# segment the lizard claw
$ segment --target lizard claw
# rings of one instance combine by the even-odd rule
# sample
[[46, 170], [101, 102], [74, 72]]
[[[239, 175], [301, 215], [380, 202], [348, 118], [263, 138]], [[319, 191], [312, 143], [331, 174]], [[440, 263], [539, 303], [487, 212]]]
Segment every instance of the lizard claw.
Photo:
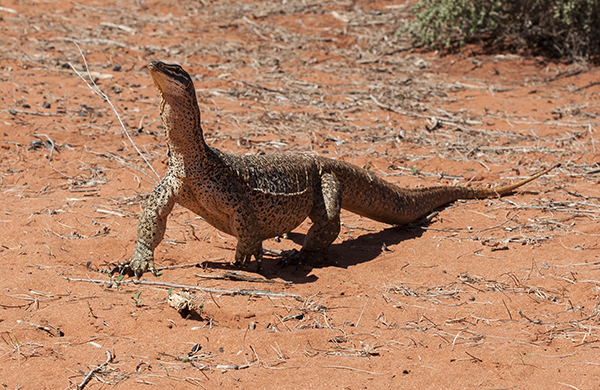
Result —
[[120, 264], [117, 264], [110, 272], [110, 274], [119, 273], [122, 277], [123, 275], [134, 276], [139, 280], [145, 272], [149, 270], [155, 277], [159, 275], [156, 270], [154, 266], [153, 259], [143, 259], [138, 256], [137, 258], [135, 254], [130, 260]]
[[114, 268], [109, 271], [109, 274], [112, 275], [116, 273], [118, 273], [120, 276], [125, 275], [131, 274], [131, 269], [128, 263], [127, 262], [125, 263], [117, 264]]
[[238, 252], [236, 252], [235, 255], [235, 260], [234, 265], [239, 268], [245, 270], [250, 261], [252, 256], [251, 254], [247, 254], [245, 255]]
[[126, 263], [120, 264], [118, 263], [116, 266], [109, 271], [109, 274], [112, 275], [116, 273], [117, 273], [120, 275], [124, 275], [127, 271], [127, 267]]
[[[253, 255], [251, 254], [246, 254], [246, 255], [236, 252], [234, 265], [242, 270], [246, 270], [248, 265], [250, 262]], [[257, 272], [264, 276], [265, 274], [265, 270], [262, 264], [262, 252], [254, 256], [257, 261]]]

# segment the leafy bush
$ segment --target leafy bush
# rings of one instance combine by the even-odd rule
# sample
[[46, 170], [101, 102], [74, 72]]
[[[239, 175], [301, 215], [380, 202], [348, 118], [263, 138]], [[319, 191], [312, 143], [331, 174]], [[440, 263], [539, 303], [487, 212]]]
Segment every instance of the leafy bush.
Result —
[[600, 0], [595, 0], [421, 0], [414, 8], [416, 12], [416, 18], [408, 28], [414, 39], [415, 43], [432, 47], [443, 47], [448, 48], [477, 40], [482, 40], [494, 45], [500, 44], [509, 48], [530, 50], [535, 53], [556, 57], [586, 58], [599, 56], [600, 52]]

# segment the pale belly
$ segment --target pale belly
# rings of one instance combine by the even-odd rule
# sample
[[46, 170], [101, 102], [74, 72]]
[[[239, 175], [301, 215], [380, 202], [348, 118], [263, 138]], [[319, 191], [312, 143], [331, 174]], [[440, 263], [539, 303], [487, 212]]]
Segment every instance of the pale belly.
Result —
[[[252, 191], [249, 197], [252, 213], [241, 208], [239, 212], [248, 214], [244, 218], [256, 218], [262, 240], [288, 233], [301, 224], [309, 215], [313, 206], [312, 194], [307, 192], [293, 195], [276, 195], [268, 194], [258, 191]], [[239, 206], [234, 200], [203, 193], [182, 191], [179, 195], [178, 203], [206, 220], [210, 225], [227, 234], [235, 236], [232, 227], [234, 208]]]
[[301, 224], [309, 215], [313, 207], [313, 200], [311, 194], [281, 195], [271, 195], [259, 193], [252, 196], [251, 203], [259, 225], [261, 239], [265, 239], [274, 237], [290, 232]]

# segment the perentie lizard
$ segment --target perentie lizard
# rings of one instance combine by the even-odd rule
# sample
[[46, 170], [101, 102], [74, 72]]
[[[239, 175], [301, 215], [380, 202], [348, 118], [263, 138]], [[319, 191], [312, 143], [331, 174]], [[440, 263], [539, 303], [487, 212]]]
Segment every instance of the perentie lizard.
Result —
[[153, 252], [164, 236], [168, 216], [176, 202], [196, 213], [217, 229], [237, 238], [235, 257], [236, 266], [246, 267], [252, 256], [258, 261], [258, 272], [265, 272], [261, 262], [263, 254], [262, 241], [289, 232], [298, 226], [308, 217], [313, 223], [305, 238], [302, 248], [296, 255], [296, 261], [324, 254], [340, 232], [340, 208], [383, 223], [401, 225], [415, 221], [437, 208], [458, 199], [484, 198], [506, 194], [555, 168], [546, 169], [528, 178], [510, 185], [496, 188], [474, 188], [445, 186], [415, 189], [402, 188], [387, 182], [365, 169], [343, 162], [307, 154], [274, 154], [247, 156], [224, 153], [207, 145], [203, 137], [200, 112], [192, 79], [181, 66], [154, 61], [147, 66], [160, 95], [160, 113], [166, 132], [169, 163], [168, 172], [152, 192], [139, 219], [135, 249], [129, 261], [114, 268], [139, 277], [148, 270], [156, 275]]

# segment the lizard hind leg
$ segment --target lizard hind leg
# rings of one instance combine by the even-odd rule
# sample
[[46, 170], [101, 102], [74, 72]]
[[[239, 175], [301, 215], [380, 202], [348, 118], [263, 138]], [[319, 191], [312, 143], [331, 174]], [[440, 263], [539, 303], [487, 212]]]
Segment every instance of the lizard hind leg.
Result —
[[327, 252], [329, 247], [339, 235], [340, 229], [340, 214], [342, 198], [340, 183], [334, 175], [330, 173], [326, 173], [321, 176], [320, 188], [315, 196], [314, 205], [309, 217], [313, 223], [306, 236], [301, 250], [292, 255], [286, 263], [291, 263], [299, 265], [304, 262], [322, 263], [327, 261]]

